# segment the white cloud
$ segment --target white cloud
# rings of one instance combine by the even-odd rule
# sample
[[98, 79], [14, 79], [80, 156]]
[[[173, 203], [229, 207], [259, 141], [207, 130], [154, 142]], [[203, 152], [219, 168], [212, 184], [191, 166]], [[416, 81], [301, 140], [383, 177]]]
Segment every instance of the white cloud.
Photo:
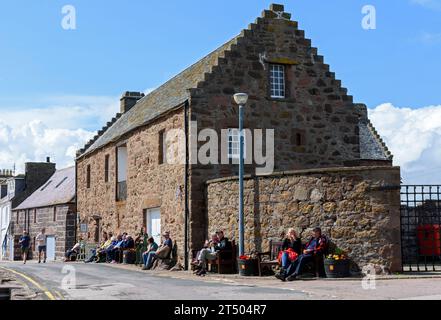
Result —
[[369, 110], [369, 116], [374, 125], [384, 140], [394, 156], [394, 163], [402, 167], [402, 176], [405, 184], [441, 184], [441, 105], [424, 107], [419, 109], [403, 108], [396, 107], [389, 103], [386, 103]]
[[74, 164], [75, 152], [94, 136], [95, 132], [108, 122], [118, 111], [119, 98], [115, 97], [100, 97], [64, 96], [44, 99], [35, 99], [34, 105], [45, 105], [49, 107], [38, 107], [30, 108], [16, 107], [2, 108], [0, 115], [0, 168], [11, 169], [15, 163], [18, 172], [23, 173], [24, 163], [30, 161], [45, 161], [46, 156], [50, 156], [53, 162], [57, 162], [57, 168], [62, 168]]

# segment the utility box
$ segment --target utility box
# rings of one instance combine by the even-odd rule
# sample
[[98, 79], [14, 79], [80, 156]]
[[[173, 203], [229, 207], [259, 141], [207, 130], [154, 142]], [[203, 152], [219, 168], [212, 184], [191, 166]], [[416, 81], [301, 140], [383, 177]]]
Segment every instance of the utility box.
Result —
[[441, 240], [440, 225], [421, 225], [417, 227], [417, 232], [419, 251], [420, 256], [441, 256]]

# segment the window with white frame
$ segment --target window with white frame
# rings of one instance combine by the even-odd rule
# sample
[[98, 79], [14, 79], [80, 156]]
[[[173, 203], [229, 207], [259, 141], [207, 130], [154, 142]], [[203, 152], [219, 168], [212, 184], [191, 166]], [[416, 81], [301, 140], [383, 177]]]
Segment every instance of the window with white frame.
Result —
[[[228, 158], [231, 159], [239, 159], [240, 147], [240, 138], [239, 129], [235, 128], [230, 128], [232, 129], [228, 129]], [[246, 135], [244, 134], [244, 157], [245, 159], [246, 151], [246, 144], [245, 139]], [[245, 133], [245, 129], [244, 132]]]
[[276, 64], [271, 64], [270, 67], [270, 85], [271, 97], [274, 98], [285, 98], [285, 67], [284, 65]]

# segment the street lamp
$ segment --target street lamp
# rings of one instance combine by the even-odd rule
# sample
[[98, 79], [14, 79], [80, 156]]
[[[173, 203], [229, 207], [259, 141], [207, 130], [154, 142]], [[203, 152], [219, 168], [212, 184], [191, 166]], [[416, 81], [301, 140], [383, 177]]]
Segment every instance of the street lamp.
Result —
[[248, 100], [248, 95], [244, 93], [238, 93], [233, 96], [235, 101], [239, 106], [239, 256], [244, 255], [244, 198], [244, 177], [244, 144], [243, 123], [243, 119], [244, 107]]

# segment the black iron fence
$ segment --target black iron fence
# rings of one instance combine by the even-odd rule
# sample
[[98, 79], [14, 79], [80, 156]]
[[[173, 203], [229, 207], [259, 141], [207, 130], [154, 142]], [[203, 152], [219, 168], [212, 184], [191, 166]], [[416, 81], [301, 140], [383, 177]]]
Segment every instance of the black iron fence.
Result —
[[401, 190], [401, 235], [402, 255], [403, 271], [415, 271], [419, 272], [426, 271], [441, 271], [441, 185], [402, 185]]

